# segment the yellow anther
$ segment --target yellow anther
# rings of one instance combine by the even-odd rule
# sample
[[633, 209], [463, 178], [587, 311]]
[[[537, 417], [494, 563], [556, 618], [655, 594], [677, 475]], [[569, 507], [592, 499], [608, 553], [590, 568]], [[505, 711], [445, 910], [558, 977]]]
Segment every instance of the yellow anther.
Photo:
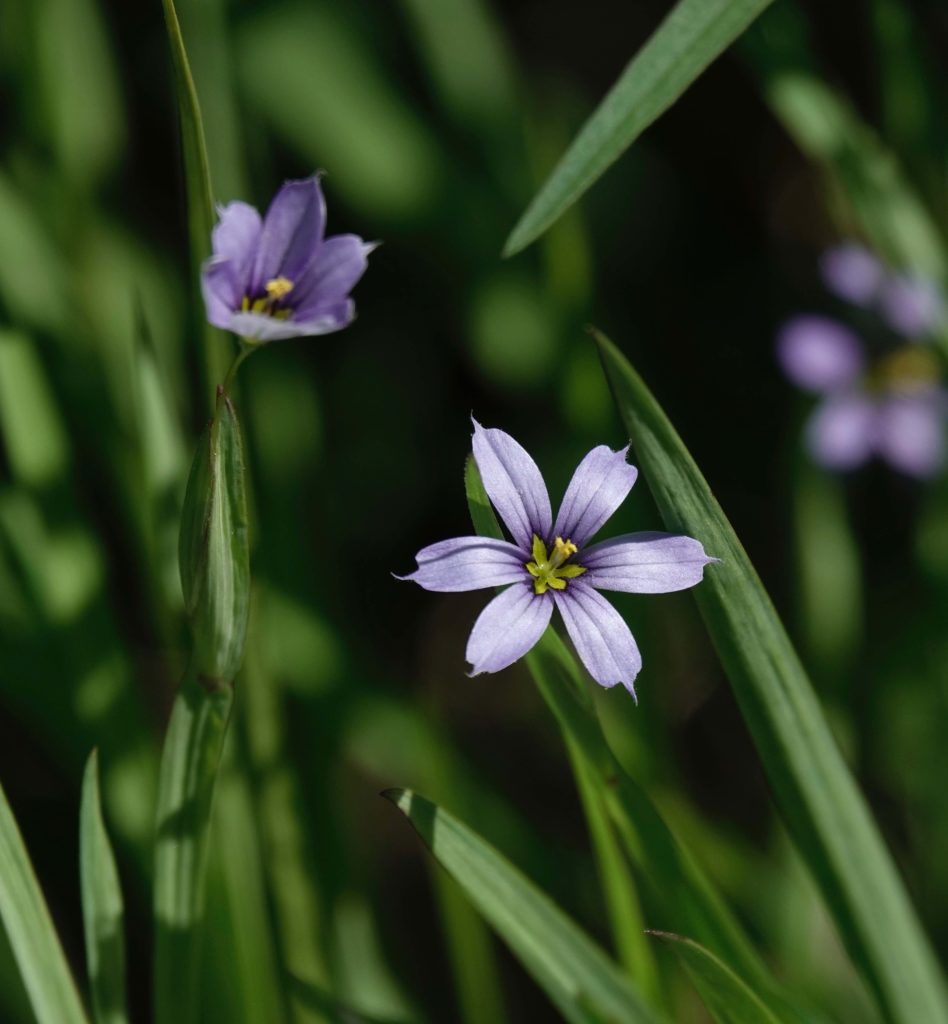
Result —
[[282, 298], [294, 289], [294, 282], [283, 276], [279, 276], [266, 282], [265, 289], [270, 299], [276, 301]]
[[578, 547], [570, 540], [565, 541], [557, 536], [549, 556], [545, 545], [539, 537], [534, 535], [532, 548], [533, 560], [525, 564], [528, 573], [532, 576], [535, 593], [542, 594], [549, 588], [556, 590], [566, 590], [568, 579], [574, 579], [586, 572], [586, 568], [577, 564], [565, 564], [571, 556], [577, 553]]
[[940, 374], [939, 362], [934, 353], [917, 345], [904, 346], [888, 355], [877, 363], [873, 375], [878, 385], [896, 391], [912, 391], [929, 388], [939, 380]]

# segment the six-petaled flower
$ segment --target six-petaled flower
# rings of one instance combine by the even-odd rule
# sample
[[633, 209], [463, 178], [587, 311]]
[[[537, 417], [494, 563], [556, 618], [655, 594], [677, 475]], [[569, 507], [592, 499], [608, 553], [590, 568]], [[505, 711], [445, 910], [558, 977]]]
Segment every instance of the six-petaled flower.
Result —
[[689, 537], [657, 532], [631, 533], [589, 546], [589, 542], [624, 500], [636, 480], [637, 469], [626, 461], [628, 448], [616, 452], [602, 445], [589, 452], [576, 469], [554, 521], [546, 485], [533, 459], [512, 437], [500, 430], [483, 428], [474, 421], [473, 455], [488, 495], [510, 534], [511, 541], [473, 536], [452, 539], [426, 547], [417, 554], [418, 570], [405, 577], [432, 591], [455, 592], [506, 586], [483, 610], [470, 633], [466, 655], [474, 674], [499, 671], [521, 658], [540, 640], [556, 607], [583, 664], [596, 682], [607, 688], [621, 683], [634, 695], [634, 680], [641, 667], [641, 656], [628, 626], [599, 590], [639, 593], [664, 593], [692, 587], [702, 579], [704, 567], [712, 561], [699, 541]]
[[351, 234], [324, 237], [326, 206], [317, 176], [284, 183], [262, 219], [256, 209], [244, 202], [233, 202], [220, 208], [219, 221], [212, 234], [213, 254], [202, 267], [202, 288], [209, 322], [239, 336], [249, 343], [262, 343], [292, 337], [324, 334], [345, 328], [354, 318], [354, 304], [349, 294], [366, 269], [367, 258], [374, 246]]

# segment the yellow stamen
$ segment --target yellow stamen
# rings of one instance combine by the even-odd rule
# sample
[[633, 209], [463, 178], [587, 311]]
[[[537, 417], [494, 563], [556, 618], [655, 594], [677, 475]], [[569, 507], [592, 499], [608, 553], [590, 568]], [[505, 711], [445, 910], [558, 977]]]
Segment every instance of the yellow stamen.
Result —
[[534, 589], [536, 594], [544, 594], [549, 587], [559, 591], [566, 590], [567, 580], [575, 578], [586, 572], [585, 567], [575, 564], [565, 564], [571, 556], [577, 553], [578, 547], [570, 540], [565, 541], [560, 537], [556, 537], [551, 553], [547, 553], [546, 545], [538, 536], [534, 535], [532, 547], [533, 560], [525, 564], [525, 568], [534, 579]]
[[934, 353], [918, 346], [904, 346], [880, 360], [875, 366], [872, 374], [873, 382], [879, 387], [894, 391], [907, 392], [927, 389], [936, 384], [940, 377], [940, 369], [938, 360]]
[[294, 289], [294, 282], [283, 276], [279, 276], [266, 282], [265, 287], [267, 294], [271, 300], [276, 301], [282, 298]]

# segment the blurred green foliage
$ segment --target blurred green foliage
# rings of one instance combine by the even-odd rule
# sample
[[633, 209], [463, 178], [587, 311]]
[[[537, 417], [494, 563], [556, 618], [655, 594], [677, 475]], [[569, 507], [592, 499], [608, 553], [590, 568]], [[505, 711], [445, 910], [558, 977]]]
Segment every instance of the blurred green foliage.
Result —
[[[612, 934], [581, 811], [555, 724], [521, 667], [469, 681], [461, 655], [481, 597], [432, 596], [393, 580], [423, 543], [468, 531], [462, 481], [471, 413], [514, 434], [536, 456], [556, 496], [589, 446], [625, 442], [583, 324], [593, 318], [633, 354], [708, 477], [802, 649], [827, 711], [939, 950], [948, 951], [948, 805], [943, 796], [948, 718], [948, 490], [944, 479], [926, 491], [876, 469], [835, 482], [800, 467], [796, 400], [773, 367], [771, 336], [787, 312], [826, 304], [815, 274], [819, 250], [839, 237], [864, 236], [901, 262], [941, 272], [945, 265], [944, 14], [934, 2], [777, 3], [535, 248], [505, 263], [498, 254], [513, 223], [594, 105], [669, 5], [409, 0], [386, 5], [287, 0], [181, 0], [179, 14], [204, 115], [214, 199], [266, 203], [280, 181], [324, 169], [331, 227], [384, 241], [356, 293], [360, 319], [344, 334], [275, 346], [244, 366], [236, 399], [247, 435], [255, 591], [246, 659], [217, 802], [205, 970], [206, 1019], [268, 1023], [347, 1019], [337, 1005], [382, 1020], [556, 1020], [550, 1005], [377, 794], [392, 785], [419, 789], [494, 845], [606, 947]], [[84, 975], [77, 869], [79, 788], [86, 756], [99, 747], [103, 808], [125, 892], [132, 1016], [148, 1004], [150, 859], [159, 745], [187, 647], [175, 546], [188, 462], [207, 415], [201, 312], [190, 258], [173, 79], [161, 5], [99, 0], [11, 0], [0, 14], [0, 556], [0, 772], [76, 975]], [[744, 727], [688, 596], [618, 600], [646, 655], [636, 709], [622, 692], [593, 695], [614, 751], [726, 896], [780, 982], [836, 1021], [873, 1021], [874, 1012], [779, 824]], [[681, 1022], [704, 1020], [685, 973], [657, 949], [658, 984]], [[0, 1016], [14, 1024], [30, 1020], [8, 949], [0, 944]], [[618, 531], [658, 525], [643, 486], [618, 514]], [[644, 923], [667, 926], [646, 896]]]

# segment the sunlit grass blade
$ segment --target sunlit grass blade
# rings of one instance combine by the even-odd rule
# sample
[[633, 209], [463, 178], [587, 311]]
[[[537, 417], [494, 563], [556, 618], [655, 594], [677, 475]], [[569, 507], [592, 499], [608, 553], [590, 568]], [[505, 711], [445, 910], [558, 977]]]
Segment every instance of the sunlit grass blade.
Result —
[[653, 1022], [661, 1019], [637, 996], [618, 967], [609, 960], [600, 948], [537, 887], [480, 837], [444, 810], [408, 790], [390, 790], [384, 794], [405, 814], [439, 862], [460, 885], [478, 909], [518, 957], [568, 1021], [578, 1024]]
[[[195, 275], [210, 249], [211, 232], [215, 221], [214, 198], [200, 106], [177, 14], [173, 0], [162, 0], [172, 55], [178, 104], [187, 201], [192, 270]], [[205, 398], [213, 404], [213, 387], [224, 380], [230, 360], [229, 345], [224, 334], [211, 326], [201, 318], [204, 334]]]
[[113, 853], [103, 819], [100, 794], [97, 751], [93, 751], [87, 763], [83, 780], [80, 813], [80, 880], [89, 981], [96, 1024], [123, 1024], [128, 1021], [125, 973], [124, 903]]
[[808, 678], [747, 555], [686, 448], [650, 392], [620, 351], [599, 332], [593, 332], [613, 394], [643, 471], [667, 527], [700, 538], [707, 550], [721, 559], [694, 593], [739, 703], [786, 820], [823, 893], [856, 962], [874, 988], [891, 1019], [904, 1024], [921, 1020], [937, 1022], [948, 1020], [948, 1007], [940, 973], [896, 870], [859, 791], [834, 742]]
[[585, 124], [512, 231], [504, 247], [504, 256], [511, 256], [526, 247], [555, 222], [657, 118], [675, 102], [691, 83], [736, 39], [772, 0], [681, 0], [629, 64]]
[[650, 934], [668, 944], [675, 951], [716, 1024], [781, 1024], [781, 1020], [747, 984], [725, 964], [704, 947], [687, 938], [669, 933], [654, 931]]
[[36, 1017], [39, 1024], [89, 1024], [22, 838], [4, 792], [0, 786], [0, 916]]

